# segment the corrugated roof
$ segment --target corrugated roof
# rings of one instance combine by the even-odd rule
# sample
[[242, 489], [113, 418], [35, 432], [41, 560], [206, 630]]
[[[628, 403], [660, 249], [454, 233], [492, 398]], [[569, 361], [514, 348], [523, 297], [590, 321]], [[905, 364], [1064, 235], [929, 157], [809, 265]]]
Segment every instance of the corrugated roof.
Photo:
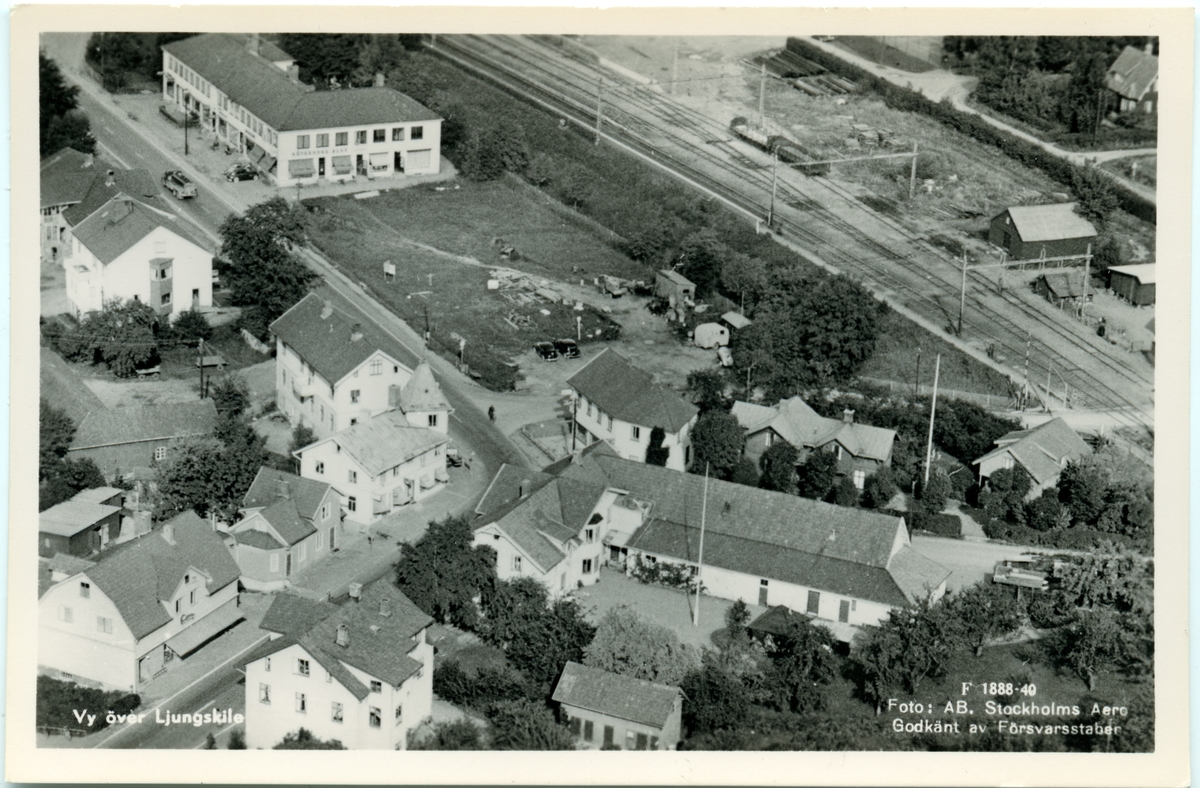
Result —
[[670, 433], [677, 433], [697, 415], [698, 408], [667, 387], [653, 382], [653, 375], [638, 368], [611, 348], [606, 348], [567, 381], [570, 386], [594, 403], [605, 413], [616, 419], [648, 427], [661, 427]]
[[1046, 205], [1014, 206], [1007, 209], [1018, 234], [1023, 242], [1035, 242], [1095, 237], [1097, 232], [1093, 224], [1075, 211], [1076, 203], [1062, 203]]
[[106, 265], [114, 261], [143, 239], [159, 228], [163, 228], [208, 254], [213, 251], [199, 233], [178, 217], [150, 209], [135, 200], [122, 196], [113, 199], [74, 228], [73, 233], [76, 239], [102, 263]]
[[[419, 365], [420, 357], [386, 333], [362, 312], [329, 288], [323, 287], [307, 295], [270, 325], [272, 333], [290, 347], [308, 364], [330, 383], [336, 384], [360, 366], [375, 353], [381, 351], [410, 370]], [[356, 326], [363, 336], [357, 340], [352, 339]], [[329, 316], [322, 318], [327, 301], [330, 308]]]
[[585, 666], [575, 662], [567, 662], [551, 698], [556, 702], [659, 728], [666, 726], [681, 692], [680, 688], [625, 676]]
[[660, 270], [657, 275], [676, 284], [694, 288], [695, 286], [693, 282], [674, 270]]
[[822, 417], [798, 396], [782, 401], [773, 408], [737, 401], [731, 411], [748, 434], [752, 435], [769, 428], [790, 444], [799, 448], [819, 448], [836, 441], [852, 455], [885, 462], [890, 458], [896, 435], [894, 430], [876, 427], [855, 421]]
[[242, 505], [243, 509], [265, 508], [283, 497], [283, 484], [287, 484], [287, 495], [294, 502], [296, 510], [303, 518], [314, 519], [321, 504], [331, 487], [328, 483], [317, 481], [266, 466], [261, 466], [250, 488], [243, 498]]
[[174, 531], [174, 546], [167, 541], [161, 528], [135, 540], [115, 547], [83, 574], [112, 600], [135, 638], [140, 639], [172, 621], [165, 604], [192, 566], [207, 575], [207, 589], [210, 595], [239, 579], [240, 571], [225, 544], [206, 521], [200, 519], [194, 512], [187, 511], [167, 521]]
[[1067, 461], [1077, 460], [1091, 452], [1090, 448], [1062, 418], [1055, 418], [1034, 428], [1007, 433], [996, 441], [997, 448], [971, 463], [977, 465], [1008, 452], [1028, 473], [1040, 485], [1058, 476]]
[[752, 324], [752, 320], [737, 312], [730, 311], [723, 314], [722, 319], [735, 329], [742, 329]]
[[405, 412], [439, 410], [450, 410], [450, 406], [427, 361], [423, 358], [414, 370], [411, 378], [400, 392], [399, 405]]
[[114, 408], [91, 413], [80, 423], [70, 449], [75, 450], [183, 437], [211, 435], [216, 422], [216, 408], [211, 398], [195, 402]]
[[111, 166], [91, 155], [82, 153], [71, 148], [65, 148], [41, 160], [40, 169], [40, 206], [44, 208], [78, 203], [84, 199], [97, 172], [104, 173]]
[[1114, 272], [1136, 278], [1140, 284], [1156, 284], [1156, 263], [1116, 266], [1112, 266], [1107, 269], [1110, 272]]
[[39, 513], [39, 532], [71, 537], [93, 526], [103, 519], [121, 511], [121, 507], [72, 499], [60, 503]]
[[1151, 88], [1158, 74], [1158, 57], [1133, 46], [1126, 46], [1106, 74], [1106, 86], [1123, 97], [1139, 102]]
[[440, 116], [407, 96], [387, 87], [316, 91], [293, 82], [284, 71], [265, 58], [248, 52], [243, 40], [224, 34], [204, 34], [166, 45], [164, 49], [277, 131], [333, 128], [339, 126], [347, 126], [440, 120]]
[[437, 447], [449, 442], [446, 435], [431, 429], [411, 426], [401, 411], [388, 411], [360, 422], [327, 438], [349, 454], [368, 473], [373, 477]]

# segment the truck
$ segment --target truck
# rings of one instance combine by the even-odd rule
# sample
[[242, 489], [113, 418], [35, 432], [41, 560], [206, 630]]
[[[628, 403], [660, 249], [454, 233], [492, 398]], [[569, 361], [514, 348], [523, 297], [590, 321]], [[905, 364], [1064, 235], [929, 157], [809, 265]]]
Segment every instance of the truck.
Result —
[[163, 187], [169, 191], [178, 199], [184, 199], [195, 198], [197, 195], [197, 187], [183, 172], [177, 170], [165, 172], [162, 181]]
[[1050, 586], [1050, 566], [1032, 559], [1010, 559], [997, 562], [993, 568], [993, 583], [1009, 585], [1021, 588], [1030, 588], [1038, 590], [1048, 590]]

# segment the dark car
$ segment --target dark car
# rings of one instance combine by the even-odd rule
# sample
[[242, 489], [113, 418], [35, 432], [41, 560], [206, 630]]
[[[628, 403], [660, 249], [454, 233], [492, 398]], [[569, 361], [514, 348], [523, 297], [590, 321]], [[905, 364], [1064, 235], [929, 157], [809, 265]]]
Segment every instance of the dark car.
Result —
[[581, 355], [578, 345], [574, 340], [566, 339], [557, 339], [553, 341], [554, 347], [560, 356], [567, 358], [577, 358]]
[[239, 162], [232, 165], [224, 171], [224, 176], [229, 182], [244, 181], [248, 180], [253, 181], [258, 180], [258, 172], [249, 164], [243, 162]]
[[535, 352], [545, 361], [558, 361], [559, 354], [555, 347], [555, 345], [549, 342], [539, 342], [534, 345]]
[[163, 177], [163, 186], [173, 194], [178, 199], [185, 199], [197, 197], [197, 187], [182, 171], [167, 171]]

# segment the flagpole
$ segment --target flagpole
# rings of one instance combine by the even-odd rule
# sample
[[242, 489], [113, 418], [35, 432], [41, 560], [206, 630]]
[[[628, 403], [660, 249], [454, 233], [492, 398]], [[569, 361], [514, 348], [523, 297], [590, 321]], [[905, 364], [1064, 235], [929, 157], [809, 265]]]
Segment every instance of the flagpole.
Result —
[[940, 369], [940, 353], [938, 353], [935, 365], [935, 376], [931, 407], [924, 475], [924, 485], [927, 486], [929, 482], [934, 423], [938, 385], [938, 380]]
[[696, 595], [695, 604], [693, 612], [693, 626], [698, 626], [700, 602], [700, 593], [703, 553], [704, 537], [706, 514], [707, 495], [709, 474], [709, 464], [706, 463], [704, 490], [702, 502], [702, 511], [698, 559], [698, 566], [696, 578]]

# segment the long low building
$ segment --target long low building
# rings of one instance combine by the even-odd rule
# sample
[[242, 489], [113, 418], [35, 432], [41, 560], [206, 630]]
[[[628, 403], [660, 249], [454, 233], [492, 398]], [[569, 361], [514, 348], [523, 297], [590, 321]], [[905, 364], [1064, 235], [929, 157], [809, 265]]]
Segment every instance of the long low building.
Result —
[[[832, 629], [845, 639], [855, 626], [878, 623], [891, 610], [942, 597], [950, 571], [913, 550], [903, 518], [715, 480], [689, 474], [621, 459], [606, 443], [600, 443], [537, 472], [504, 465], [479, 504], [474, 540], [497, 551], [499, 577], [534, 576], [555, 593], [597, 581], [600, 561], [632, 570], [638, 562], [683, 565], [700, 572], [705, 589], [713, 596], [765, 605], [781, 605], [842, 625]], [[701, 525], [704, 529], [703, 566], [700, 570]]]

